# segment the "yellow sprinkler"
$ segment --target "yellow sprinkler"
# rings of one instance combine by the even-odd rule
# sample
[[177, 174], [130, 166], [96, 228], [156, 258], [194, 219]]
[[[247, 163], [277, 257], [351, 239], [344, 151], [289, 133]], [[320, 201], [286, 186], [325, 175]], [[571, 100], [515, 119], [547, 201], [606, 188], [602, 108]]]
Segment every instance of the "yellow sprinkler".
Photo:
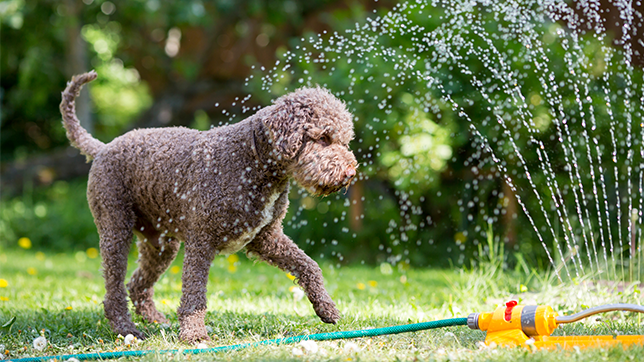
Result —
[[511, 300], [491, 313], [473, 313], [468, 316], [468, 326], [473, 329], [478, 329], [487, 332], [485, 341], [486, 345], [509, 346], [518, 346], [542, 348], [562, 348], [567, 349], [575, 347], [583, 348], [594, 347], [604, 347], [616, 345], [628, 346], [634, 344], [644, 345], [644, 335], [625, 335], [615, 336], [611, 335], [595, 336], [550, 336], [559, 324], [571, 323], [595, 314], [613, 311], [627, 311], [644, 313], [644, 306], [629, 304], [614, 304], [599, 306], [568, 316], [560, 316], [549, 306], [519, 305], [517, 301]]

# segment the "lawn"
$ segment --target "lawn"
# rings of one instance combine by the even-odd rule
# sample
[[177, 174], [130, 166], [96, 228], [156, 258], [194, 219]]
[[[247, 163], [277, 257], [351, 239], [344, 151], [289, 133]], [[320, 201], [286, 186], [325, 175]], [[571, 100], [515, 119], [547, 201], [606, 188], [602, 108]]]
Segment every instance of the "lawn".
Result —
[[[517, 299], [523, 304], [548, 304], [561, 314], [577, 312], [587, 307], [616, 302], [643, 304], [639, 288], [624, 284], [619, 291], [603, 288], [589, 278], [570, 285], [561, 285], [547, 273], [503, 272], [489, 263], [474, 271], [400, 268], [384, 264], [377, 266], [322, 266], [327, 286], [343, 314], [343, 319], [336, 326], [320, 323], [306, 299], [297, 300], [294, 284], [287, 274], [265, 264], [251, 262], [242, 255], [216, 258], [210, 271], [207, 324], [212, 340], [208, 346], [221, 346], [303, 334], [360, 329], [467, 316], [471, 312], [491, 311], [506, 300]], [[122, 338], [112, 333], [102, 312], [103, 284], [99, 268], [100, 262], [95, 249], [73, 254], [53, 254], [15, 249], [0, 251], [0, 326], [16, 316], [13, 326], [0, 330], [1, 352], [5, 358], [145, 349], [187, 349], [195, 347], [179, 342], [176, 312], [180, 297], [181, 255], [155, 288], [156, 305], [170, 318], [170, 325], [148, 324], [137, 316], [134, 320], [149, 338], [128, 346]], [[483, 345], [484, 333], [464, 327], [450, 328], [389, 336], [337, 341], [317, 342], [318, 351], [314, 353], [299, 345], [253, 347], [237, 351], [189, 356], [152, 354], [138, 359], [144, 361], [189, 360], [325, 360], [346, 361], [397, 360], [480, 361], [519, 359], [531, 361], [592, 360], [641, 360], [644, 347], [562, 351], [534, 351], [522, 348], [488, 348]], [[555, 335], [589, 334], [644, 334], [644, 316], [630, 313], [610, 313], [558, 328]], [[41, 351], [34, 350], [33, 341], [40, 336], [47, 338], [47, 347]], [[136, 256], [131, 255], [129, 271], [134, 271]]]

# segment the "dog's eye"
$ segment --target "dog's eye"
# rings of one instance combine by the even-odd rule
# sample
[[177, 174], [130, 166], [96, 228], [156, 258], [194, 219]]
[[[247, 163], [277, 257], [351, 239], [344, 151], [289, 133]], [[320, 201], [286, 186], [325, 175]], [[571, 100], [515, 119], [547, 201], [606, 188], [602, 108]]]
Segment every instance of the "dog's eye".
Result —
[[332, 141], [331, 137], [327, 135], [323, 135], [323, 136], [319, 138], [317, 142], [325, 146], [331, 145]]

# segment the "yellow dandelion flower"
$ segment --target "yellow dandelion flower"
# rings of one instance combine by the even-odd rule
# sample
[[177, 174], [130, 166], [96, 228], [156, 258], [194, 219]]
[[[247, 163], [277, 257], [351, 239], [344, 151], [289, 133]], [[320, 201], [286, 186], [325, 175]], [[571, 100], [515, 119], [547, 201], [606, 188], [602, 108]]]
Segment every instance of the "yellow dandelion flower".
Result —
[[71, 310], [74, 308], [72, 306], [68, 306], [64, 309], [67, 310]]
[[32, 243], [30, 239], [26, 237], [23, 237], [18, 240], [18, 244], [21, 248], [25, 249], [29, 249], [32, 247]]
[[176, 266], [172, 266], [170, 270], [171, 274], [177, 274], [179, 273], [181, 269], [180, 267], [175, 265]]
[[232, 254], [227, 257], [227, 261], [232, 264], [233, 264], [239, 261], [239, 256], [238, 258], [237, 254]]
[[368, 284], [371, 287], [377, 287], [378, 283], [376, 282], [378, 281], [370, 280], [369, 279]]
[[7, 280], [3, 279], [0, 279], [0, 288], [4, 288], [8, 287], [8, 283]]
[[0, 301], [9, 301], [9, 298], [8, 297], [0, 296]]
[[460, 245], [466, 242], [467, 240], [467, 238], [463, 232], [458, 232], [454, 235], [454, 239], [457, 245]]
[[33, 267], [28, 267], [27, 269], [27, 273], [30, 275], [35, 275], [37, 274], [37, 270]]
[[92, 247], [87, 249], [86, 252], [88, 258], [93, 259], [97, 258], [99, 255], [99, 251], [95, 248]]
[[286, 275], [288, 278], [289, 279], [292, 281], [295, 280], [295, 276], [291, 275], [293, 274], [287, 273], [286, 274]]
[[40, 261], [44, 261], [46, 258], [45, 254], [42, 252], [37, 252], [35, 255], [36, 259]]
[[235, 273], [237, 269], [237, 268], [234, 264], [230, 264], [228, 267], [228, 271], [231, 273]]
[[356, 285], [359, 290], [364, 290], [366, 287], [367, 286], [363, 283], [357, 283], [357, 285]]
[[169, 300], [165, 299], [162, 299], [161, 303], [165, 305], [168, 305], [169, 304]]

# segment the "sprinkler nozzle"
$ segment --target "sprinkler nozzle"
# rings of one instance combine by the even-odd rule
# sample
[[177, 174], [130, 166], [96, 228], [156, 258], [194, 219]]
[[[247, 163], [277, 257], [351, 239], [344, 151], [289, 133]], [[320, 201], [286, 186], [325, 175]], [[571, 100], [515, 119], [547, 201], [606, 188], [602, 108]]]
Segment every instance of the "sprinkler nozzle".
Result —
[[598, 313], [619, 310], [644, 313], [644, 307], [630, 304], [618, 304], [608, 305], [592, 308], [570, 316], [560, 316], [549, 306], [530, 305], [526, 306], [520, 305], [515, 301], [509, 301], [503, 306], [499, 306], [493, 313], [473, 313], [468, 316], [467, 323], [470, 328], [482, 330], [487, 332], [485, 343], [489, 345], [493, 344], [506, 346], [533, 345], [539, 348], [553, 348], [557, 346], [564, 348], [570, 348], [574, 346], [587, 347], [597, 347], [618, 344], [626, 345], [635, 344], [644, 345], [644, 336], [584, 336], [554, 337], [550, 336], [559, 324], [573, 322]]

